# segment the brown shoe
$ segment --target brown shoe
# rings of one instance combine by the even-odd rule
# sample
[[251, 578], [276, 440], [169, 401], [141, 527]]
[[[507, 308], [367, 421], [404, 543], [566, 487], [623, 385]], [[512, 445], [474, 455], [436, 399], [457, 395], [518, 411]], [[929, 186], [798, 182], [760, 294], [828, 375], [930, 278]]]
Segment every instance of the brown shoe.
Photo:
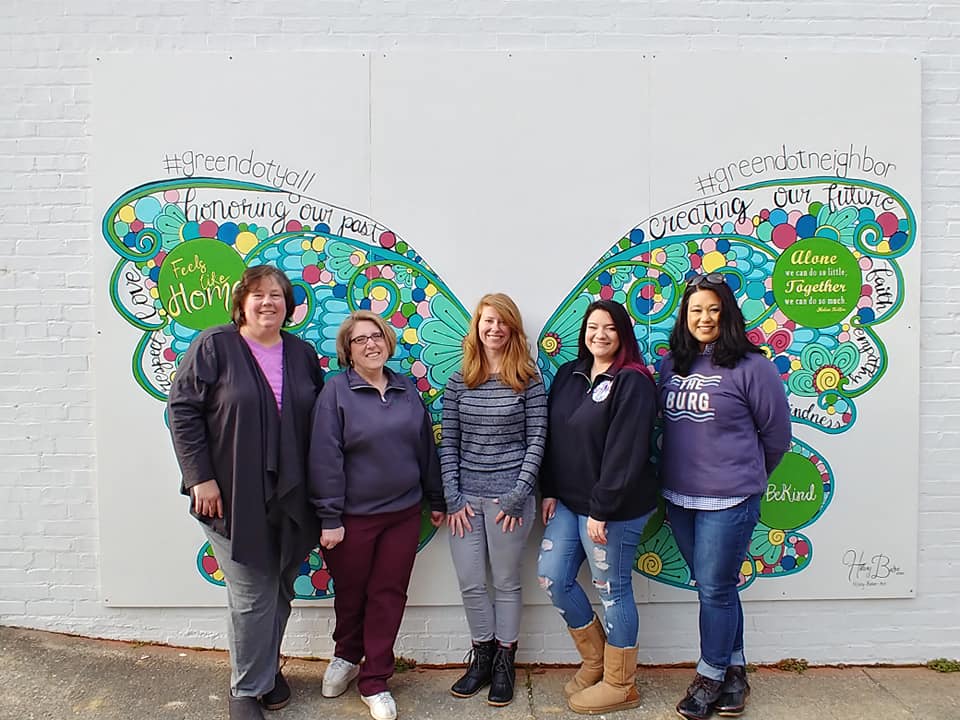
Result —
[[582, 663], [572, 679], [564, 685], [564, 693], [568, 697], [595, 684], [602, 679], [604, 663], [604, 649], [606, 637], [603, 627], [598, 617], [594, 615], [592, 621], [586, 626], [582, 628], [567, 628], [582, 659]]
[[603, 677], [601, 681], [571, 696], [568, 700], [568, 706], [575, 712], [582, 714], [598, 714], [637, 707], [640, 702], [639, 693], [635, 685], [638, 647], [620, 648], [606, 644], [604, 650], [604, 666]]
[[737, 717], [744, 713], [746, 702], [750, 694], [750, 687], [747, 680], [745, 666], [731, 666], [727, 668], [725, 679], [721, 688], [721, 694], [714, 705], [714, 711], [719, 715], [725, 717]]

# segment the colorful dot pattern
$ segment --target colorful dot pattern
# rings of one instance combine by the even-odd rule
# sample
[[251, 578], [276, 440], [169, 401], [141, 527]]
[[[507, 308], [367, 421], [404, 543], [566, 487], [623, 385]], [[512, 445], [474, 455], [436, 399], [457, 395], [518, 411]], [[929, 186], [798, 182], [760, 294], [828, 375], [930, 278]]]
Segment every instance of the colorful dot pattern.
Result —
[[[293, 283], [295, 308], [288, 329], [314, 345], [326, 370], [338, 371], [335, 340], [337, 329], [351, 311], [364, 308], [382, 316], [397, 335], [397, 350], [389, 365], [394, 371], [411, 376], [434, 420], [435, 437], [438, 441], [443, 389], [450, 375], [459, 367], [469, 314], [419, 254], [393, 232], [369, 221], [368, 226], [374, 228], [369, 238], [360, 239], [333, 234], [326, 222], [310, 226], [291, 219], [277, 232], [257, 221], [190, 221], [182, 208], [186, 193], [210, 186], [208, 182], [184, 180], [177, 184], [162, 182], [136, 188], [119, 200], [104, 219], [104, 236], [123, 259], [110, 290], [113, 303], [122, 316], [147, 333], [135, 351], [134, 364], [136, 379], [153, 396], [164, 399], [176, 366], [199, 331], [185, 326], [164, 310], [157, 287], [160, 269], [173, 248], [196, 239], [217, 240], [236, 250], [248, 267], [268, 263], [281, 268]], [[294, 587], [298, 598], [317, 599], [333, 597], [333, 585], [318, 547], [305, 558]], [[216, 185], [215, 196], [229, 202], [233, 192], [246, 198], [271, 195], [269, 188], [231, 181]], [[214, 584], [223, 585], [223, 574], [208, 543], [198, 552], [197, 567], [201, 577]], [[426, 508], [421, 518], [420, 549], [435, 533]], [[124, 297], [136, 297], [135, 305], [124, 304]], [[157, 366], [167, 369], [158, 376]]]
[[[688, 279], [700, 273], [721, 272], [741, 305], [750, 337], [777, 366], [792, 401], [808, 397], [844, 431], [856, 421], [855, 399], [877, 383], [886, 365], [885, 348], [873, 328], [899, 309], [902, 290], [897, 259], [909, 251], [915, 240], [915, 217], [907, 202], [889, 188], [864, 181], [849, 181], [893, 197], [893, 210], [876, 211], [873, 207], [829, 207], [817, 202], [792, 208], [769, 207], [770, 190], [782, 182], [760, 183], [734, 192], [750, 199], [751, 212], [735, 220], [706, 224], [691, 233], [652, 240], [637, 226], [605, 253], [548, 321], [538, 341], [538, 363], [548, 384], [558, 366], [576, 356], [577, 331], [587, 304], [599, 298], [622, 302], [634, 320], [637, 338], [651, 369], [655, 371], [667, 350], [669, 333]], [[145, 333], [135, 352], [133, 367], [137, 381], [151, 394], [162, 399], [177, 364], [197, 332], [166, 316], [156, 286], [160, 268], [173, 246], [199, 238], [216, 239], [235, 249], [248, 266], [269, 263], [282, 268], [294, 284], [295, 310], [291, 330], [316, 346], [324, 368], [338, 370], [334, 337], [341, 320], [354, 309], [368, 309], [384, 317], [397, 334], [397, 352], [390, 367], [413, 378], [439, 430], [443, 386], [459, 365], [461, 341], [466, 331], [469, 314], [423, 259], [392, 231], [369, 221], [374, 230], [364, 240], [336, 235], [325, 222], [311, 226], [291, 219], [278, 232], [250, 217], [249, 221], [189, 221], [181, 207], [185, 193], [205, 182], [184, 180], [177, 183], [159, 182], [133, 189], [115, 203], [102, 222], [104, 237], [121, 258], [110, 294], [117, 312]], [[799, 326], [778, 308], [770, 277], [777, 258], [797, 241], [814, 236], [829, 238], [848, 247], [858, 261], [864, 280], [856, 307], [842, 323], [818, 329]], [[795, 572], [808, 565], [812, 552], [810, 541], [792, 529], [768, 528], [754, 539], [763, 550], [745, 560], [740, 578], [744, 587], [757, 577]], [[688, 588], [691, 579], [665, 521], [638, 549], [637, 570], [661, 582]], [[296, 587], [298, 598], [332, 597], [333, 587], [317, 549], [304, 562]], [[201, 575], [212, 583], [222, 583], [222, 573], [206, 545], [196, 560]], [[797, 442], [792, 450], [823, 466], [825, 509], [832, 484], [826, 462]], [[270, 188], [224, 180], [219, 192], [268, 193]], [[816, 190], [837, 178], [782, 181]], [[866, 279], [878, 276], [895, 279], [882, 287]], [[156, 375], [157, 360], [170, 366], [166, 377]], [[432, 535], [432, 528], [421, 533], [421, 545]]]

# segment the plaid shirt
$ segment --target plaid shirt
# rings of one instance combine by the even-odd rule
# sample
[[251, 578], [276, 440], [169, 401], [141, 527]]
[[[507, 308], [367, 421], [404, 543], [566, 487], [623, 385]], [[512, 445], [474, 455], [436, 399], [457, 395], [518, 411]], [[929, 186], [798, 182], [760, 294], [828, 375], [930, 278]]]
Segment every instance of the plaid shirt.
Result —
[[728, 509], [737, 505], [746, 500], [750, 496], [734, 497], [715, 497], [688, 495], [672, 491], [668, 489], [662, 489], [662, 496], [669, 502], [677, 506], [687, 509], [711, 511]]

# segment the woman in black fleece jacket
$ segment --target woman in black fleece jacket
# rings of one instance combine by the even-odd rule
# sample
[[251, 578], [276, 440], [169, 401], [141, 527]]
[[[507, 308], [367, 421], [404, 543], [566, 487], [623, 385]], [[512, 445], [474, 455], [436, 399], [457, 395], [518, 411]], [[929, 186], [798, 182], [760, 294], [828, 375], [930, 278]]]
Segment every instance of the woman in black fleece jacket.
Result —
[[[651, 375], [643, 363], [630, 320], [622, 305], [601, 299], [588, 306], [580, 331], [577, 360], [561, 366], [550, 390], [548, 443], [541, 479], [543, 520], [546, 526], [538, 567], [540, 583], [564, 618], [584, 663], [565, 688], [570, 708], [577, 712], [593, 714], [638, 706], [640, 699], [634, 684], [637, 651], [638, 617], [631, 584], [636, 545], [657, 501], [656, 475], [650, 460], [650, 435], [657, 413], [656, 390]], [[598, 620], [584, 591], [575, 578], [585, 558], [589, 562], [594, 582], [605, 610], [603, 624]]]

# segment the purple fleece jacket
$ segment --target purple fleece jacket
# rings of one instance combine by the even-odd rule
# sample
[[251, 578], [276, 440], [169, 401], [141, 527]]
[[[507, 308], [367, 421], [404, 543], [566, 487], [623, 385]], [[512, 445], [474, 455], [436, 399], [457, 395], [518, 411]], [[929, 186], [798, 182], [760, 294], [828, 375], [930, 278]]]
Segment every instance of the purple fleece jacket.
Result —
[[783, 383], [774, 365], [761, 353], [749, 353], [732, 369], [714, 366], [711, 354], [698, 355], [686, 376], [674, 374], [670, 356], [661, 365], [659, 386], [663, 425], [663, 444], [661, 458], [661, 474], [664, 487], [682, 494], [712, 497], [734, 497], [754, 495], [765, 491], [769, 477], [790, 446], [791, 434], [790, 414]]
[[440, 475], [439, 459], [433, 437], [432, 421], [415, 386], [409, 378], [385, 368], [387, 386], [384, 397], [351, 368], [332, 377], [315, 401], [308, 465], [308, 495], [324, 530], [342, 527], [341, 515], [373, 515], [406, 509], [426, 496], [431, 510], [445, 511]]

